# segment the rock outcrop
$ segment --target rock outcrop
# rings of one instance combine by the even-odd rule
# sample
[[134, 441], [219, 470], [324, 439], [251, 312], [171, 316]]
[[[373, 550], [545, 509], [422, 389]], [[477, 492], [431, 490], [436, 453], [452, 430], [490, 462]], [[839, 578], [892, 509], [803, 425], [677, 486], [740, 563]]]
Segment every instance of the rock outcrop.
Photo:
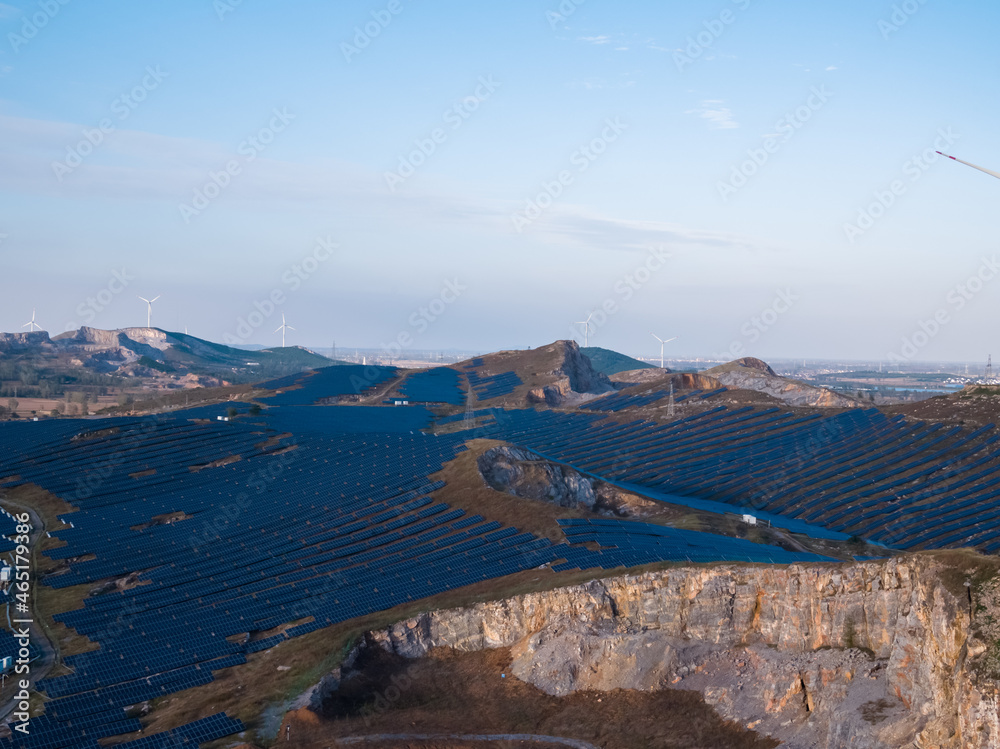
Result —
[[865, 749], [908, 746], [983, 749], [1000, 746], [997, 686], [976, 668], [988, 646], [978, 638], [971, 600], [943, 583], [935, 557], [915, 556], [846, 565], [825, 564], [778, 567], [724, 565], [624, 576], [457, 609], [434, 611], [368, 635], [364, 642], [412, 659], [438, 646], [469, 650], [510, 646], [515, 656], [512, 673], [553, 695], [581, 689], [653, 689], [669, 687], [699, 690], [721, 714], [781, 740], [789, 747], [858, 747]]
[[46, 331], [37, 331], [33, 332], [0, 333], [0, 352], [5, 353], [16, 353], [37, 348], [51, 348], [52, 344], [49, 335]]
[[530, 390], [527, 397], [529, 403], [545, 403], [551, 406], [557, 406], [575, 403], [587, 399], [579, 397], [584, 394], [591, 395], [611, 392], [614, 388], [608, 377], [594, 370], [590, 361], [580, 350], [579, 346], [573, 341], [557, 341], [553, 346], [562, 348], [561, 362], [557, 368], [547, 373], [547, 378], [556, 378], [552, 383]]
[[751, 356], [704, 371], [702, 374], [710, 376], [728, 388], [758, 391], [774, 397], [791, 406], [836, 407], [843, 408], [857, 407], [863, 405], [856, 399], [802, 382], [779, 376], [764, 362]]
[[646, 515], [657, 507], [656, 503], [595, 478], [586, 476], [567, 466], [548, 461], [523, 448], [500, 446], [489, 449], [478, 458], [477, 465], [481, 476], [491, 488], [524, 498], [552, 503], [561, 507], [583, 509], [597, 513], [622, 517]]

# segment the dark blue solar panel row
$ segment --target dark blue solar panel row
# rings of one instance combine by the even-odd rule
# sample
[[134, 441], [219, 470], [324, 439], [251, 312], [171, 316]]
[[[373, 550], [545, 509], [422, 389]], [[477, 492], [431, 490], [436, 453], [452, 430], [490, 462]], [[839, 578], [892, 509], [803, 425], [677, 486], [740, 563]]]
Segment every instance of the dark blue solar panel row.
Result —
[[[827, 561], [836, 561], [819, 555], [787, 551], [778, 547], [754, 543], [741, 539], [650, 524], [610, 519], [574, 519], [559, 521], [570, 544], [596, 543], [601, 546], [597, 557], [603, 567], [614, 567], [622, 564], [633, 565], [663, 561], [692, 562], [710, 562], [725, 559], [731, 561], [784, 564]], [[588, 556], [575, 548], [564, 564], [555, 566], [556, 570], [570, 569], [588, 563]]]
[[614, 412], [626, 408], [633, 408], [645, 406], [670, 396], [667, 391], [658, 390], [650, 393], [629, 395], [624, 393], [616, 393], [599, 398], [584, 404], [581, 408], [592, 411]]
[[205, 742], [216, 740], [242, 731], [246, 729], [241, 721], [229, 717], [224, 713], [219, 713], [170, 731], [156, 734], [125, 743], [119, 745], [133, 749], [174, 749], [178, 747], [188, 746], [194, 749]]
[[484, 434], [516, 443], [601, 476], [675, 495], [716, 501], [799, 519], [834, 530], [906, 547], [930, 548], [974, 544], [988, 552], [1000, 546], [1000, 492], [995, 483], [1000, 474], [995, 448], [1000, 436], [993, 425], [977, 429], [912, 422], [873, 410], [856, 409], [829, 416], [816, 413], [800, 415], [773, 409], [718, 407], [664, 424], [641, 421], [615, 423], [602, 419], [601, 414], [526, 411], [491, 412], [495, 420], [481, 428]]
[[423, 406], [385, 406], [292, 406], [269, 410], [263, 417], [269, 427], [279, 432], [292, 432], [303, 434], [381, 433], [414, 433], [428, 428], [433, 420], [433, 414]]
[[408, 375], [398, 391], [409, 400], [415, 402], [444, 403], [455, 405], [461, 405], [464, 401], [464, 394], [461, 387], [459, 374], [456, 370], [446, 367], [437, 368]]
[[485, 400], [510, 394], [523, 383], [519, 376], [513, 371], [506, 372], [494, 375], [482, 375], [474, 369], [468, 369], [466, 372], [470, 385], [474, 391], [478, 400]]
[[329, 399], [335, 399], [341, 396], [357, 396], [372, 388], [380, 385], [397, 376], [398, 371], [395, 367], [356, 365], [351, 364], [326, 367], [315, 371], [298, 381], [301, 387], [261, 399], [271, 406], [300, 405], [309, 405]]

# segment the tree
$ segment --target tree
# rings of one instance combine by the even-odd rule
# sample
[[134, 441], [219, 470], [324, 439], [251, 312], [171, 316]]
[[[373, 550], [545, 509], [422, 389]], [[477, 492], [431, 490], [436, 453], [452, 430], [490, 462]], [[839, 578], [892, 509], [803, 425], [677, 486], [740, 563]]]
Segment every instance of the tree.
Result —
[[11, 412], [16, 412], [19, 404], [18, 400], [15, 398], [9, 398], [7, 402], [8, 408]]
[[259, 404], [254, 403], [250, 406], [249, 411], [249, 415], [255, 416], [260, 415], [262, 409]]
[[237, 416], [238, 412], [236, 408], [232, 406], [227, 408], [227, 416], [229, 419], [233, 419]]

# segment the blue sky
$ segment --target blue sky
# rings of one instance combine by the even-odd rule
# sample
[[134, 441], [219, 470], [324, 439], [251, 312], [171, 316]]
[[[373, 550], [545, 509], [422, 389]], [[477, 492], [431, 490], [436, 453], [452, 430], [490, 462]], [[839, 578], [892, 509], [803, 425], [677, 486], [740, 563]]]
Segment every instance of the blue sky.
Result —
[[571, 323], [598, 309], [590, 343], [641, 355], [659, 354], [651, 333], [679, 337], [667, 354], [708, 357], [726, 352], [771, 357], [979, 360], [992, 350], [1000, 287], [992, 270], [1000, 181], [957, 163], [921, 160], [935, 148], [999, 171], [997, 5], [983, 2], [846, 2], [822, 4], [752, 0], [680, 3], [516, 0], [504, 4], [192, 0], [158, 3], [8, 2], [0, 3], [0, 242], [3, 272], [0, 330], [17, 330], [32, 314], [53, 334], [81, 324], [110, 328], [144, 323], [145, 306], [136, 296], [155, 297], [153, 325], [214, 339], [276, 345], [281, 312], [295, 328], [288, 344], [359, 346], [494, 349], [534, 346], [573, 335]]

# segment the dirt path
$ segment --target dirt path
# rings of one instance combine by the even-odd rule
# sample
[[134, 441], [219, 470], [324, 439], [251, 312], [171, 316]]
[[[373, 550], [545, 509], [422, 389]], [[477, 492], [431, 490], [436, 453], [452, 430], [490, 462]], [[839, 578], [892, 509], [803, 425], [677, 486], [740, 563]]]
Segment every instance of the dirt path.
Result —
[[552, 744], [571, 747], [575, 749], [599, 749], [592, 744], [580, 740], [533, 734], [374, 734], [370, 735], [345, 737], [334, 740], [334, 744], [338, 746], [358, 745], [373, 741], [377, 742], [392, 741], [437, 741], [444, 740], [493, 742], [500, 741], [527, 741], [537, 744]]

